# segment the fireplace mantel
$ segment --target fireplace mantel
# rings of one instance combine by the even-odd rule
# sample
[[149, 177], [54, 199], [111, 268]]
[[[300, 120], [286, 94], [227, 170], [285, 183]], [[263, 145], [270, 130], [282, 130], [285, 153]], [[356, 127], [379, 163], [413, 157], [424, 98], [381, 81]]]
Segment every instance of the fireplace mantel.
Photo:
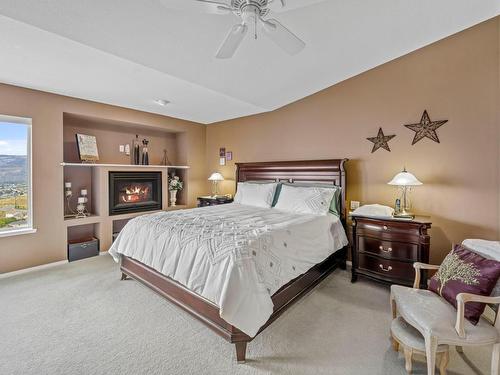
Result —
[[189, 169], [189, 166], [182, 166], [160, 165], [140, 165], [120, 164], [116, 164], [94, 163], [69, 163], [64, 162], [60, 163], [61, 166], [80, 167], [103, 168], [109, 167], [112, 168], [123, 168], [152, 169], [156, 169], [160, 168], [165, 169]]

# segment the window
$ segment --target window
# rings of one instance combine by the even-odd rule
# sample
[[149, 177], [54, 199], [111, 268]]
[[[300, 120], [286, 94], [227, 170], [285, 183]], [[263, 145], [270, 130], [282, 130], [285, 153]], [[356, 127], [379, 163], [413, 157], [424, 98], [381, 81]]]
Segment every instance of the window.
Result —
[[35, 232], [32, 228], [32, 204], [31, 181], [31, 119], [0, 115], [0, 236]]

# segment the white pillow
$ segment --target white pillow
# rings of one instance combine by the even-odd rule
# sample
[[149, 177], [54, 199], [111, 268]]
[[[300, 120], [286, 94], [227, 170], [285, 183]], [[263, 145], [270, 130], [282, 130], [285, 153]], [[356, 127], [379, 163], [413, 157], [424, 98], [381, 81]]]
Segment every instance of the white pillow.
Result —
[[303, 187], [283, 185], [275, 208], [282, 210], [299, 213], [325, 215], [328, 213], [330, 205], [335, 193], [335, 189], [315, 187]]
[[240, 204], [266, 208], [270, 208], [272, 204], [277, 184], [278, 183], [249, 183], [239, 182], [237, 185], [237, 190], [236, 194], [234, 198], [234, 202]]

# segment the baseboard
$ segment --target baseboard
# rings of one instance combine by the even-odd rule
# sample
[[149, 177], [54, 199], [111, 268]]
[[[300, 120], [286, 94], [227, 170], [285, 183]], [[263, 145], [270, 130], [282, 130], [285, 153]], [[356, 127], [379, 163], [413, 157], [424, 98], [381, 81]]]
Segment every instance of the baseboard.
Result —
[[0, 274], [0, 279], [3, 279], [14, 276], [44, 269], [68, 263], [68, 260], [61, 260], [63, 261], [59, 261], [41, 265], [27, 268], [6, 273]]

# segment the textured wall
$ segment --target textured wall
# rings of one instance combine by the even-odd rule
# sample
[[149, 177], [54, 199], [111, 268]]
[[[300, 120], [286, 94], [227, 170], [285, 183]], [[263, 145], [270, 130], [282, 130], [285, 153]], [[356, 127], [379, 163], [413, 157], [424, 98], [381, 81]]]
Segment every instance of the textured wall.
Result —
[[[218, 167], [218, 148], [223, 147], [234, 153], [235, 161], [295, 160], [346, 157], [351, 160], [348, 165], [348, 200], [394, 205], [395, 189], [385, 184], [405, 165], [425, 184], [415, 190], [413, 195], [415, 212], [432, 216], [432, 261], [440, 261], [452, 243], [469, 237], [497, 239], [499, 229], [499, 97], [499, 17], [479, 25], [336, 85], [274, 112], [228, 121], [207, 127], [207, 160], [209, 172], [219, 170], [229, 179], [234, 179], [234, 161], [224, 167]], [[432, 120], [449, 119], [448, 123], [438, 130], [441, 143], [437, 144], [428, 139], [411, 146], [414, 133], [402, 125], [419, 121], [424, 109], [428, 110]], [[391, 152], [380, 150], [371, 155], [371, 144], [364, 138], [375, 136], [380, 125], [387, 134], [398, 135], [390, 142]], [[223, 190], [229, 193], [234, 191], [234, 181], [224, 181]]]

